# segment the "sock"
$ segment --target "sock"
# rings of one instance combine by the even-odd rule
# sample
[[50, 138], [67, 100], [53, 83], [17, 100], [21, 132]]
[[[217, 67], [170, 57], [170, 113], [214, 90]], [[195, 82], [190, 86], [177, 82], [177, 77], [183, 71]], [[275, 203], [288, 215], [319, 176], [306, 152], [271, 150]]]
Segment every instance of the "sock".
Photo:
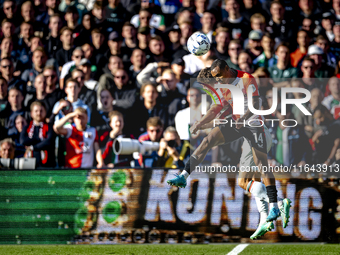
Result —
[[260, 214], [260, 222], [259, 224], [261, 225], [265, 223], [268, 216], [268, 201], [264, 198], [255, 197], [256, 204], [259, 212]]
[[200, 162], [197, 159], [195, 155], [192, 155], [185, 165], [184, 170], [190, 175], [191, 173]]
[[180, 175], [182, 175], [186, 180], [189, 176], [189, 173], [185, 170], [183, 170]]
[[270, 185], [266, 187], [267, 193], [269, 199], [269, 203], [277, 203], [277, 193], [276, 186], [274, 185]]
[[259, 213], [260, 213], [260, 225], [264, 224], [268, 215], [268, 204], [269, 198], [268, 198], [265, 185], [263, 183], [255, 181], [251, 181], [251, 183], [247, 188], [255, 197], [255, 199]]

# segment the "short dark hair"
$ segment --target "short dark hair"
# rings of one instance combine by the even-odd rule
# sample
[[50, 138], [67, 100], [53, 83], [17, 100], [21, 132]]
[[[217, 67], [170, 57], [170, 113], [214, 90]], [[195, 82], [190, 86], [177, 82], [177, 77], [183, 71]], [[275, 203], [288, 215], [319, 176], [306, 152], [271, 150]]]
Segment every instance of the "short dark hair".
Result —
[[215, 82], [215, 80], [211, 73], [211, 71], [210, 67], [209, 67], [202, 69], [199, 73], [197, 79], [198, 82], [201, 83], [207, 84], [209, 85], [213, 85]]
[[217, 59], [215, 59], [210, 68], [212, 70], [216, 68], [217, 67], [219, 67], [220, 70], [224, 70], [226, 68], [230, 69], [229, 68], [229, 67], [225, 60]]
[[65, 85], [65, 89], [67, 87], [68, 83], [72, 82], [76, 83], [77, 87], [80, 87], [80, 84], [79, 83], [76, 79], [70, 78], [66, 80]]

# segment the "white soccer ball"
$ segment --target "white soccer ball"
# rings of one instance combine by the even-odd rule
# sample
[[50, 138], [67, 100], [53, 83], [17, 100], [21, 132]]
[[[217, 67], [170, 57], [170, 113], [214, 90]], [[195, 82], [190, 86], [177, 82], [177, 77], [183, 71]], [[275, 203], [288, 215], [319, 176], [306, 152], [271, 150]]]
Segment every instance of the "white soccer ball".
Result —
[[208, 37], [203, 33], [199, 32], [195, 32], [195, 33], [191, 35], [187, 42], [187, 47], [190, 53], [196, 56], [201, 56], [205, 54], [209, 51], [211, 44], [211, 43]]

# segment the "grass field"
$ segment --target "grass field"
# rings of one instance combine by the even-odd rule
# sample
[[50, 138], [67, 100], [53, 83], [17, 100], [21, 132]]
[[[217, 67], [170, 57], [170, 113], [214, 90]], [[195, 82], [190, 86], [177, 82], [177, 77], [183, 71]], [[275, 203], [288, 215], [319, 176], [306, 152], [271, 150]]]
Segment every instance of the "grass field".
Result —
[[[166, 244], [156, 245], [143, 244], [145, 245], [132, 244], [130, 245], [4, 245], [0, 246], [0, 255], [38, 255], [42, 254], [55, 255], [94, 255], [117, 254], [149, 254], [165, 254], [169, 255], [176, 254], [183, 254], [187, 255], [196, 254], [227, 254], [235, 248], [237, 244], [200, 245], [181, 244], [177, 245], [170, 245]], [[276, 254], [319, 254], [340, 255], [340, 245], [334, 244], [250, 244], [239, 255], [246, 255], [259, 254], [263, 255]]]

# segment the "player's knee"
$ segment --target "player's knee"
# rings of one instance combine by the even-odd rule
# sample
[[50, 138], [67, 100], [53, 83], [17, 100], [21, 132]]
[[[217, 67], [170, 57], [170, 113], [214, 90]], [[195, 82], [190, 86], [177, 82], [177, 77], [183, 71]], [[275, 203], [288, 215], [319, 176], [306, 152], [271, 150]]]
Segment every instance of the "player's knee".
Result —
[[210, 148], [210, 143], [208, 137], [205, 137], [202, 141], [202, 149], [205, 150], [209, 150]]

